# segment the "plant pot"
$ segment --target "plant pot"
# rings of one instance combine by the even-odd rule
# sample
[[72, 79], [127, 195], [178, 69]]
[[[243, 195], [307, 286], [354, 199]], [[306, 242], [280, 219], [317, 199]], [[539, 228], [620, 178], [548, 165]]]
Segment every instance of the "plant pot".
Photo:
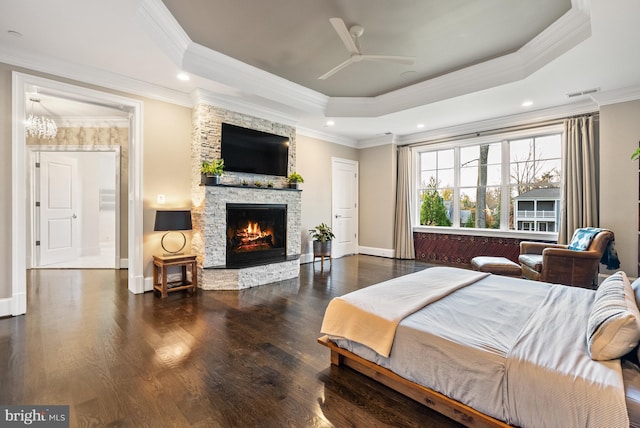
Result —
[[313, 241], [313, 247], [314, 257], [319, 256], [331, 256], [331, 242], [333, 241], [320, 242], [322, 241]]
[[289, 182], [288, 184], [289, 188], [294, 189], [298, 189], [299, 187], [299, 183], [295, 182]]
[[208, 175], [207, 174], [205, 184], [208, 185], [219, 185], [221, 181], [221, 177], [217, 175], [212, 176]]

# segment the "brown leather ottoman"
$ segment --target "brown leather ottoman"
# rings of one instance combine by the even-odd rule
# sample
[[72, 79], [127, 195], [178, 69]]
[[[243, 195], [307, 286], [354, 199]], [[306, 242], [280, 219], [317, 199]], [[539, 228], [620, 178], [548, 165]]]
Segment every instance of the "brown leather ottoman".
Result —
[[473, 269], [478, 271], [491, 273], [500, 275], [516, 277], [521, 277], [522, 273], [521, 266], [510, 260], [504, 257], [478, 256], [471, 259], [471, 264]]

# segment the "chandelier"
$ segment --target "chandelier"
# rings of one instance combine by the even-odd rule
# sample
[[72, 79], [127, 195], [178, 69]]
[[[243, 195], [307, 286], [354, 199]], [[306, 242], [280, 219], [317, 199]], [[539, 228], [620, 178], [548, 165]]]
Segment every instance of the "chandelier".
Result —
[[34, 114], [34, 107], [36, 103], [40, 104], [40, 99], [36, 98], [29, 98], [32, 103], [31, 112], [26, 121], [25, 128], [27, 136], [48, 139], [52, 139], [56, 137], [57, 133], [57, 126], [54, 120], [47, 116]]

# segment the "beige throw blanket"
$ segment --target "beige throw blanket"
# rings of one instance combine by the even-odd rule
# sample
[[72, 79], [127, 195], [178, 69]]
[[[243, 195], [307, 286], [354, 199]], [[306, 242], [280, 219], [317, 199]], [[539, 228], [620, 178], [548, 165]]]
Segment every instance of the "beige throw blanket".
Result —
[[397, 326], [401, 320], [425, 306], [485, 277], [487, 273], [444, 267], [433, 267], [425, 270], [376, 284], [333, 299], [327, 307], [321, 329], [322, 333], [330, 336], [345, 338], [366, 345], [382, 356], [388, 357], [392, 347]]

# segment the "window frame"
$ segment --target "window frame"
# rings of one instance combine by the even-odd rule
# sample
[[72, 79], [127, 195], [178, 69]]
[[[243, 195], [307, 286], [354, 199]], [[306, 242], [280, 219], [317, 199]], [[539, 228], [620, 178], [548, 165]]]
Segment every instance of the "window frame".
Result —
[[[526, 138], [538, 138], [548, 135], [561, 134], [561, 145], [564, 138], [562, 123], [530, 128], [465, 138], [454, 139], [444, 142], [428, 143], [412, 146], [412, 164], [413, 174], [411, 194], [411, 203], [413, 227], [413, 232], [419, 232], [512, 238], [546, 240], [557, 240], [558, 232], [542, 232], [502, 229], [509, 224], [509, 210], [502, 210], [500, 219], [501, 229], [476, 228], [456, 226], [428, 226], [419, 224], [420, 214], [419, 191], [421, 187], [420, 180], [421, 173], [420, 166], [420, 153], [441, 150], [454, 149], [454, 180], [453, 201], [459, 201], [460, 193], [460, 148], [465, 147], [496, 143], [501, 143], [501, 206], [509, 206], [510, 190], [510, 163], [509, 140], [518, 140]], [[453, 223], [459, 225], [459, 202], [454, 202], [456, 207], [453, 211]], [[561, 163], [565, 155], [564, 151], [561, 147]]]

